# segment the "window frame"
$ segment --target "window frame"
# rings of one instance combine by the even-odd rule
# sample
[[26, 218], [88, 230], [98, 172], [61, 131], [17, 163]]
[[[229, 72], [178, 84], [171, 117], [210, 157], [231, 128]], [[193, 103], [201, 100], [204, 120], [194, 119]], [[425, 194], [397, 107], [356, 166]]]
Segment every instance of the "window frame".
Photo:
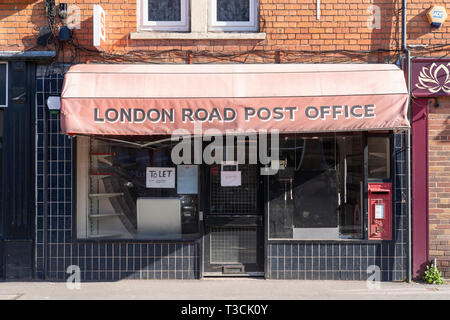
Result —
[[257, 32], [259, 27], [259, 0], [249, 0], [249, 21], [237, 21], [233, 22], [229, 21], [217, 21], [217, 0], [208, 0], [208, 31], [217, 31], [221, 32], [224, 31], [253, 32]]
[[0, 105], [0, 108], [4, 108], [8, 107], [8, 99], [9, 77], [8, 73], [9, 69], [9, 65], [7, 61], [0, 61], [0, 64], [4, 64], [6, 66], [5, 75], [6, 73], [5, 80], [5, 103], [4, 105]]
[[[198, 232], [186, 235], [182, 233], [180, 237], [166, 237], [168, 238], [153, 236], [134, 237], [122, 236], [118, 237], [108, 235], [95, 237], [89, 234], [89, 209], [90, 205], [89, 194], [89, 154], [90, 144], [98, 137], [94, 136], [85, 136], [81, 135], [75, 139], [72, 149], [72, 153], [75, 157], [72, 163], [72, 180], [73, 178], [72, 199], [72, 241], [80, 243], [117, 242], [121, 243], [130, 242], [160, 242], [164, 243], [185, 242], [190, 242], [197, 241], [202, 237], [200, 212], [198, 212], [197, 220]], [[198, 198], [201, 193], [201, 180], [198, 181], [198, 189], [196, 195]], [[111, 143], [115, 142], [109, 137], [105, 137], [104, 142]], [[167, 199], [181, 198], [185, 193], [176, 197], [167, 197]], [[201, 205], [199, 201], [197, 210], [201, 211]], [[151, 198], [161, 198], [159, 197], [148, 197]], [[176, 192], [179, 190], [175, 187]], [[198, 177], [200, 179], [200, 173]]]
[[[360, 197], [363, 201], [360, 205], [361, 210], [360, 215], [361, 222], [360, 224], [362, 233], [360, 238], [323, 238], [311, 239], [305, 238], [271, 237], [270, 220], [270, 200], [264, 203], [265, 224], [266, 240], [270, 243], [284, 243], [288, 242], [295, 243], [308, 243], [312, 242], [331, 243], [373, 243], [379, 241], [393, 241], [391, 240], [368, 240], [366, 226], [367, 228], [367, 215], [364, 213], [367, 212], [367, 185], [369, 181], [367, 178], [367, 161], [365, 151], [368, 147], [367, 141], [368, 131], [363, 131], [361, 136], [363, 145], [363, 167], [361, 168], [363, 171], [363, 183]], [[296, 133], [304, 137], [316, 136], [321, 137], [328, 137], [332, 136], [336, 138], [337, 136], [358, 133], [358, 131], [350, 131], [352, 132], [322, 133]], [[270, 176], [267, 176], [265, 188], [266, 199], [270, 199]], [[395, 211], [393, 209], [392, 213], [394, 218]], [[386, 136], [391, 135], [388, 132]], [[390, 151], [392, 155], [392, 149]]]
[[181, 20], [179, 21], [148, 21], [148, 0], [137, 0], [139, 17], [138, 16], [139, 24], [139, 29], [145, 31], [189, 31], [190, 27], [190, 0], [180, 0], [181, 4], [181, 14], [180, 12]]

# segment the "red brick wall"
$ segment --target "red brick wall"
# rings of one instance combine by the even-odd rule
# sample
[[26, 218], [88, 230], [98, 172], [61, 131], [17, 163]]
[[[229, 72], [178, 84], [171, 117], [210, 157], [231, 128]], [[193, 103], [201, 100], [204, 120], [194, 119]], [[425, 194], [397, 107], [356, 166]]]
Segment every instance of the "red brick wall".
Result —
[[450, 98], [438, 98], [439, 107], [435, 107], [434, 99], [430, 99], [429, 110], [429, 200], [430, 205], [429, 212], [429, 237], [430, 259], [437, 257], [438, 267], [446, 278], [450, 278], [450, 119]]
[[[399, 1], [373, 0], [331, 0], [323, 1], [321, 7], [321, 20], [316, 20], [316, 0], [260, 0], [260, 21], [261, 31], [267, 33], [267, 39], [262, 41], [256, 40], [133, 40], [128, 39], [130, 32], [136, 31], [136, 0], [64, 0], [64, 2], [79, 5], [82, 15], [82, 28], [74, 33], [82, 46], [90, 46], [92, 42], [92, 4], [101, 4], [107, 15], [107, 39], [106, 47], [108, 52], [121, 53], [139, 50], [162, 50], [175, 49], [194, 52], [194, 62], [201, 62], [202, 58], [197, 52], [204, 50], [223, 53], [253, 50], [303, 50], [307, 51], [342, 50], [362, 50], [395, 49], [400, 45]], [[39, 28], [47, 24], [43, 0], [0, 0], [0, 50], [20, 50], [33, 48], [36, 44], [36, 38]], [[429, 27], [425, 14], [430, 5], [436, 3], [429, 0], [408, 0], [408, 31], [409, 43], [417, 43], [434, 45], [447, 43], [450, 38], [450, 21], [437, 31]], [[313, 61], [334, 62], [328, 57], [333, 56], [336, 61], [355, 60], [366, 60], [383, 62], [386, 55], [346, 54], [336, 54], [332, 53], [319, 55], [315, 53], [311, 54], [289, 53], [283, 56], [288, 61], [308, 62]], [[380, 30], [367, 28], [367, 21], [370, 16], [366, 9], [372, 4], [380, 6], [382, 19]], [[234, 59], [238, 61], [245, 61], [274, 62], [277, 56], [272, 52], [260, 53]], [[160, 59], [173, 61], [186, 62], [186, 55], [171, 53]], [[66, 59], [71, 59], [75, 53], [67, 48]], [[449, 0], [444, 0], [440, 4], [446, 5], [450, 12]], [[84, 59], [83, 53], [77, 52], [77, 58]], [[429, 52], [420, 52], [419, 56], [427, 56]], [[222, 61], [210, 57], [209, 60]], [[48, 49], [54, 49], [51, 44]]]

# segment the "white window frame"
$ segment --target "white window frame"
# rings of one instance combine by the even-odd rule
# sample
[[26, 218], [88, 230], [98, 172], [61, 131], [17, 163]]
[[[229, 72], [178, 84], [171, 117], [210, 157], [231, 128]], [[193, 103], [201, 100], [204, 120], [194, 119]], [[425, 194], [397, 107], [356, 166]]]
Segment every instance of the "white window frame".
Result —
[[189, 0], [181, 0], [181, 21], [148, 21], [148, 0], [137, 0], [138, 9], [139, 15], [139, 25], [141, 30], [156, 31], [189, 31], [190, 14], [189, 13], [190, 9]]
[[259, 10], [259, 0], [250, 0], [249, 15], [249, 21], [237, 21], [233, 22], [227, 21], [217, 21], [217, 0], [208, 0], [208, 31], [244, 31], [251, 32], [258, 31], [258, 26], [259, 18], [258, 14]]
[[9, 66], [8, 62], [0, 62], [0, 64], [4, 64], [6, 65], [6, 69], [5, 90], [5, 103], [4, 105], [0, 105], [0, 108], [7, 107], [8, 105], [8, 90], [9, 86], [8, 71]]

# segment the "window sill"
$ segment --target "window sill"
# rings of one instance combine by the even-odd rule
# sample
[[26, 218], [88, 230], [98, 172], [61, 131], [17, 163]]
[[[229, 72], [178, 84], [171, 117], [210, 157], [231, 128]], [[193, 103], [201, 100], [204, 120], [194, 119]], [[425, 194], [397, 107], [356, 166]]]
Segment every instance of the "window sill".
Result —
[[166, 40], [170, 39], [177, 40], [266, 40], [266, 33], [258, 32], [210, 32], [206, 33], [178, 32], [160, 32], [141, 31], [137, 32], [132, 32], [129, 37], [133, 40], [155, 40], [162, 39]]

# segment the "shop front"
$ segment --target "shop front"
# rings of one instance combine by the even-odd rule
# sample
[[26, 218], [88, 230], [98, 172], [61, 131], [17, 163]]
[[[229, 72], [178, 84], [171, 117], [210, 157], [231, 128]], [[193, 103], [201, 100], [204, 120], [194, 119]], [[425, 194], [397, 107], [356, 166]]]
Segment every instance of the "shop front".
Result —
[[[382, 280], [403, 280], [407, 273], [407, 238], [405, 130], [410, 126], [407, 118], [408, 98], [403, 72], [393, 65], [76, 65], [65, 74], [61, 98], [61, 134], [74, 141], [71, 156], [72, 197], [71, 220], [66, 222], [71, 232], [60, 247], [58, 238], [48, 245], [49, 276], [59, 278], [69, 264], [78, 265], [84, 280], [112, 280], [128, 277], [144, 279], [181, 279], [214, 276], [260, 276], [270, 279], [338, 279], [363, 280], [372, 274]], [[60, 259], [61, 248], [66, 259]]]
[[450, 112], [450, 89], [449, 68], [450, 58], [423, 58], [417, 57], [412, 59], [411, 88], [412, 133], [413, 137], [412, 142], [413, 212], [412, 228], [413, 232], [413, 277], [420, 278], [428, 264], [436, 258], [437, 266], [444, 278], [450, 276], [450, 267], [448, 259], [450, 243], [448, 221], [448, 191], [447, 186], [449, 179], [447, 175], [448, 166], [447, 159], [450, 154], [448, 144], [448, 119]]

